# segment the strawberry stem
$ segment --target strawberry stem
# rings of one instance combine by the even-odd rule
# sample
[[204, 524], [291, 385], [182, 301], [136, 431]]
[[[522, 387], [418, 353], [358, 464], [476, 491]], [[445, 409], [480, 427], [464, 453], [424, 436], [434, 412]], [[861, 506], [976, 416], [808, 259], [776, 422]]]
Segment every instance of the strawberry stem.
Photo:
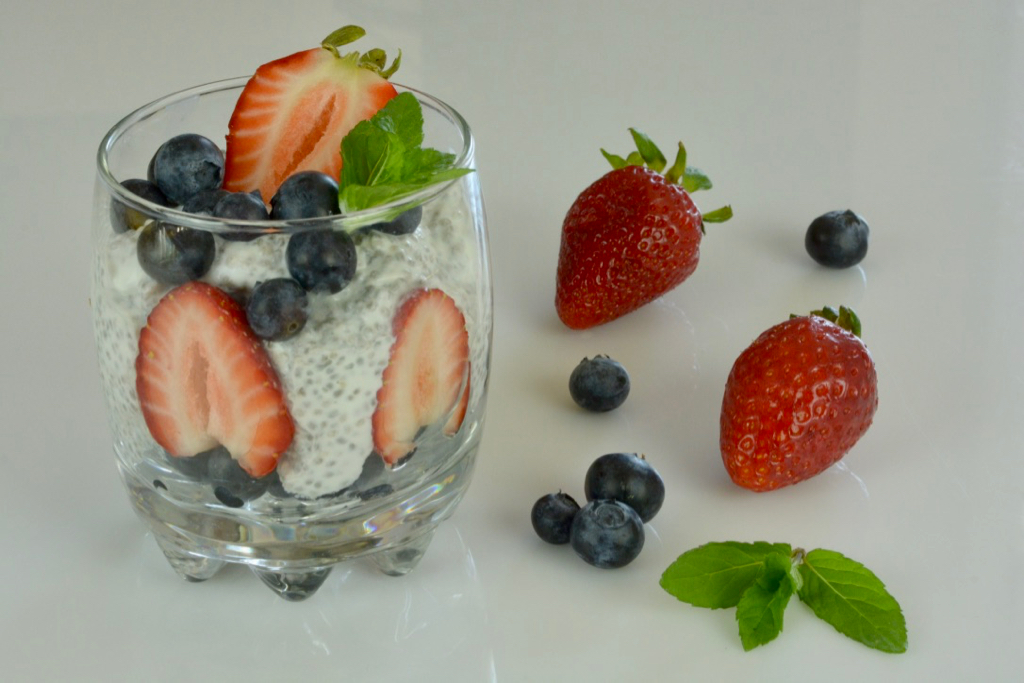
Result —
[[399, 68], [401, 61], [401, 50], [389, 68], [385, 68], [387, 60], [387, 54], [385, 50], [378, 48], [374, 48], [362, 54], [356, 51], [342, 55], [338, 48], [356, 41], [366, 35], [366, 31], [361, 27], [354, 25], [348, 25], [334, 31], [321, 42], [321, 46], [333, 53], [337, 59], [350, 60], [357, 66], [371, 71], [388, 80]]
[[823, 306], [822, 309], [811, 311], [810, 315], [821, 317], [834, 323], [844, 329], [859, 337], [861, 336], [861, 322], [855, 311], [851, 308], [841, 305], [838, 310], [830, 306]]

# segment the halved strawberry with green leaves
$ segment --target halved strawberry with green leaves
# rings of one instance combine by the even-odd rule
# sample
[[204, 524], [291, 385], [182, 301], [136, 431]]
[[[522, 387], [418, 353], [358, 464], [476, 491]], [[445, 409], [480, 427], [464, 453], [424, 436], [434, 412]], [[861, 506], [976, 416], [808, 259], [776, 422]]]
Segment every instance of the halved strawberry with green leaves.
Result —
[[464, 417], [469, 389], [469, 346], [465, 318], [451, 297], [440, 289], [424, 289], [416, 292], [402, 303], [393, 319], [394, 341], [391, 348], [389, 363], [383, 372], [382, 384], [377, 394], [377, 407], [372, 418], [374, 448], [389, 465], [393, 465], [412, 453], [415, 448], [415, 439], [421, 428], [435, 424], [447, 416], [443, 431], [450, 435], [457, 431]]
[[258, 189], [265, 201], [269, 201], [284, 180], [297, 171], [316, 170], [338, 179], [342, 163], [340, 150], [341, 140], [359, 122], [369, 118], [398, 93], [388, 79], [399, 67], [401, 54], [386, 68], [386, 52], [377, 48], [364, 52], [339, 53], [338, 48], [366, 35], [358, 26], [346, 26], [327, 37], [320, 47], [281, 58], [260, 66], [242, 91], [229, 122], [225, 163], [224, 189], [248, 192]]
[[153, 309], [139, 337], [139, 353], [136, 360], [136, 385], [143, 416], [154, 440], [172, 455], [187, 458], [222, 444], [245, 471], [257, 478], [274, 470], [281, 454], [290, 446], [295, 430], [277, 374], [262, 344], [249, 327], [244, 309], [224, 291], [203, 282], [189, 282], [167, 293]]

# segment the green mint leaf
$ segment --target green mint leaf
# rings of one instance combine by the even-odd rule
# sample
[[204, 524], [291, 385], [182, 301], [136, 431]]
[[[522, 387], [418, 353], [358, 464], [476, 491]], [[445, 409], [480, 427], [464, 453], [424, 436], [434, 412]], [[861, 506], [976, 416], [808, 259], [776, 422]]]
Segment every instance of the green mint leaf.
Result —
[[784, 611], [796, 587], [791, 573], [792, 563], [789, 556], [773, 551], [764, 558], [760, 575], [742, 595], [737, 605], [736, 617], [742, 644], [746, 652], [773, 640], [782, 632]]
[[837, 631], [872, 648], [891, 653], [901, 653], [907, 650], [907, 634], [905, 620], [898, 602], [887, 591], [882, 581], [863, 565], [834, 551], [816, 549], [806, 554], [798, 570], [804, 582], [798, 592], [799, 598], [811, 608], [817, 616], [832, 625]]
[[697, 606], [715, 609], [736, 606], [744, 593], [758, 578], [764, 570], [765, 559], [769, 554], [776, 553], [789, 557], [792, 548], [787, 544], [722, 542], [706, 544], [688, 551], [682, 555], [666, 569], [661, 578], [660, 585], [667, 592], [681, 601]]
[[643, 160], [649, 168], [659, 173], [665, 168], [667, 161], [663, 154], [654, 142], [644, 133], [631, 127], [629, 130], [639, 153]]
[[384, 204], [413, 194], [431, 185], [460, 177], [473, 171], [454, 167], [455, 155], [421, 147], [424, 139], [422, 107], [411, 93], [405, 92], [394, 97], [371, 118], [356, 125], [343, 139], [341, 149], [343, 163], [339, 184], [339, 198], [342, 210], [346, 213]]

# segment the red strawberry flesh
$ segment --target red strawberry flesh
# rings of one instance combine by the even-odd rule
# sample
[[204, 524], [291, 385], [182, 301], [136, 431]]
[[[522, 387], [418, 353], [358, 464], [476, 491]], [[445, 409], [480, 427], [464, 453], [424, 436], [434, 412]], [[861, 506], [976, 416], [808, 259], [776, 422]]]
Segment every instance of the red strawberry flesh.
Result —
[[243, 89], [229, 123], [225, 164], [224, 189], [248, 192], [258, 189], [265, 201], [269, 201], [284, 180], [297, 171], [314, 170], [338, 179], [341, 166], [340, 144], [343, 137], [359, 122], [370, 117], [398, 93], [383, 76], [338, 56], [325, 48], [316, 48], [278, 59], [261, 66]]
[[222, 444], [251, 476], [258, 477], [272, 472], [282, 452], [288, 448], [294, 435], [294, 425], [287, 408], [277, 375], [262, 345], [249, 328], [242, 307], [223, 291], [206, 283], [189, 282], [169, 292], [152, 311], [139, 337], [139, 354], [136, 360], [136, 386], [142, 412], [153, 439], [172, 455], [188, 457]]
[[687, 192], [652, 170], [637, 166], [627, 166], [608, 173], [582, 192], [569, 210], [564, 221], [557, 273], [556, 309], [562, 322], [572, 329], [585, 329], [613, 320], [646, 304], [674, 288], [692, 274], [698, 265], [702, 220], [700, 213]]
[[421, 429], [447, 417], [448, 427], [452, 424], [450, 414], [468, 390], [469, 348], [464, 316], [450, 297], [439, 289], [419, 290], [401, 304], [393, 319], [394, 340], [377, 397], [378, 404], [372, 419], [375, 449], [387, 463], [393, 465], [411, 453], [415, 447], [415, 438]]
[[792, 318], [764, 332], [738, 357], [727, 380], [720, 420], [720, 447], [726, 470], [737, 485], [756, 491], [766, 491], [793, 484], [816, 475], [842, 458], [869, 428], [878, 405], [875, 366], [865, 346], [856, 336], [818, 316]]

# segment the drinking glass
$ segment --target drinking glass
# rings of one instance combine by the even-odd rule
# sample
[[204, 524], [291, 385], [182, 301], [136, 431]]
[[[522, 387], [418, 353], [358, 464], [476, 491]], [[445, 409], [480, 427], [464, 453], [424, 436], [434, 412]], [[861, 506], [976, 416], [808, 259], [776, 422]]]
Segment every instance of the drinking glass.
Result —
[[[222, 142], [234, 104], [247, 79], [240, 78], [200, 86], [161, 98], [126, 116], [103, 139], [98, 152], [94, 205], [91, 301], [100, 370], [117, 464], [132, 507], [147, 525], [174, 570], [189, 581], [207, 580], [227, 563], [245, 564], [281, 597], [297, 601], [315, 593], [336, 563], [365, 557], [388, 575], [402, 575], [416, 567], [439, 524], [451, 515], [467, 489], [481, 439], [487, 391], [492, 323], [492, 298], [485, 216], [477, 173], [472, 172], [379, 207], [322, 219], [231, 221], [165, 207], [130, 192], [121, 181], [146, 177], [148, 164], [160, 144], [181, 133], [197, 133]], [[338, 293], [308, 292], [308, 320], [298, 335], [282, 341], [254, 340], [270, 360], [295, 429], [293, 438], [271, 473], [252, 477], [223, 443], [195, 455], [174, 455], [160, 445], [148, 423], [139, 399], [140, 335], [155, 307], [182, 287], [203, 286], [161, 282], [148, 275], [139, 261], [140, 235], [156, 225], [213, 240], [216, 252], [211, 267], [197, 279], [229, 295], [242, 309], [258, 282], [289, 275], [285, 254], [290, 239], [312, 230], [347, 231], [356, 245], [357, 265], [352, 281]], [[386, 462], [374, 446], [379, 397], [400, 329], [402, 305], [425, 291], [450, 299], [463, 317], [468, 347], [456, 402], [438, 420], [419, 426], [410, 453]], [[473, 168], [474, 142], [467, 122], [452, 107], [422, 92], [395, 85], [418, 98], [424, 117], [424, 146], [453, 154], [458, 168]], [[230, 361], [213, 352], [186, 367], [187, 373], [231, 374]], [[374, 228], [398, 215], [421, 216], [413, 233], [394, 235]], [[175, 386], [181, 378], [161, 378]]]

